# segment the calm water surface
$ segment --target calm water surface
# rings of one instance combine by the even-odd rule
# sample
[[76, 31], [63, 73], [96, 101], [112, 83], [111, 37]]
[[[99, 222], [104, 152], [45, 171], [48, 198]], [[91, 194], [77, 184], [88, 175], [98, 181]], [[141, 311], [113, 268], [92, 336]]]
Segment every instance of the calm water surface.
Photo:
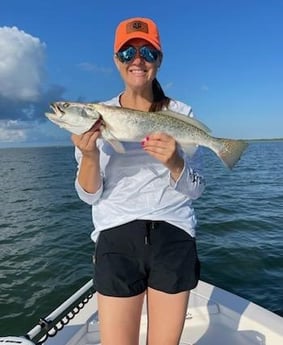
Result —
[[[0, 335], [23, 335], [37, 323], [39, 318], [48, 314], [87, 281], [91, 278], [92, 271], [91, 261], [93, 246], [89, 236], [92, 229], [90, 207], [78, 199], [74, 190], [74, 182], [76, 166], [72, 147], [50, 147], [46, 148], [0, 149]], [[207, 181], [206, 193], [194, 204], [199, 220], [197, 233], [199, 253], [202, 264], [202, 279], [249, 299], [283, 316], [283, 142], [269, 142], [267, 143], [252, 143], [232, 172], [226, 169], [210, 151], [205, 151], [204, 160], [204, 171]]]

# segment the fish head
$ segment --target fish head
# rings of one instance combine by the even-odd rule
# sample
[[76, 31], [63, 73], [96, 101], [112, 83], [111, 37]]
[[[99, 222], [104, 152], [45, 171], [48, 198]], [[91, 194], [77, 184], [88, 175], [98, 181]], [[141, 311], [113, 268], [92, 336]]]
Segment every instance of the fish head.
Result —
[[95, 123], [101, 119], [101, 114], [90, 104], [86, 103], [72, 102], [68, 102], [60, 101], [49, 104], [53, 112], [54, 113], [46, 113], [47, 118], [54, 123], [60, 127], [65, 129], [75, 134], [81, 134], [87, 131], [96, 124]]

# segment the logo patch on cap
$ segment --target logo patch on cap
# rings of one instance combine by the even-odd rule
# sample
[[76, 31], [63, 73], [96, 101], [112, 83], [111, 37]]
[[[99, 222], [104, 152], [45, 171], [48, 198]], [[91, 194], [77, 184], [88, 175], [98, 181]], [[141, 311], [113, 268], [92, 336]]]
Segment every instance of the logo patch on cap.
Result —
[[127, 34], [134, 32], [139, 31], [146, 33], [148, 33], [148, 24], [144, 22], [140, 21], [133, 21], [129, 23], [128, 23], [126, 27], [126, 30]]

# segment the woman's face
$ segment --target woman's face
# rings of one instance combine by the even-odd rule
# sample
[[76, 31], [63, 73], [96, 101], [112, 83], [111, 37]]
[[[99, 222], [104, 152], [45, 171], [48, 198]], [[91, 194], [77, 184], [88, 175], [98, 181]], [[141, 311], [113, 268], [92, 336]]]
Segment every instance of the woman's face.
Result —
[[158, 57], [156, 61], [152, 62], [147, 62], [139, 53], [139, 48], [145, 46], [149, 47], [153, 49], [155, 48], [147, 41], [142, 39], [132, 39], [125, 44], [120, 51], [130, 46], [136, 47], [137, 52], [133, 59], [129, 62], [123, 64], [116, 55], [114, 59], [117, 67], [120, 73], [122, 78], [127, 86], [133, 89], [143, 89], [147, 87], [151, 87], [153, 79], [156, 77], [158, 67], [160, 66], [161, 60], [161, 56]]

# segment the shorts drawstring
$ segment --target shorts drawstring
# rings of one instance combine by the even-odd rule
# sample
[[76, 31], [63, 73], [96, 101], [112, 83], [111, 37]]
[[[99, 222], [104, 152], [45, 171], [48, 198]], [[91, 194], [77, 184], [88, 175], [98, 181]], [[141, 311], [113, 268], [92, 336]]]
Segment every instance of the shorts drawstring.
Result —
[[146, 221], [146, 228], [144, 241], [145, 245], [150, 245], [151, 243], [151, 231], [156, 229], [158, 225], [158, 222], [156, 221]]

